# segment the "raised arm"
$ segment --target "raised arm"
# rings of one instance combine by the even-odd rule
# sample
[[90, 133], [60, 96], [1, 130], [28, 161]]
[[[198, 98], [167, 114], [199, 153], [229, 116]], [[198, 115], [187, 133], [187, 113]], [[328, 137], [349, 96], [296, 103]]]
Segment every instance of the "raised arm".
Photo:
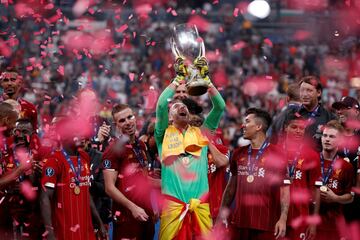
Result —
[[204, 127], [208, 128], [208, 129], [213, 131], [218, 128], [219, 123], [224, 111], [225, 107], [225, 102], [220, 94], [214, 85], [213, 85], [209, 76], [209, 68], [208, 63], [205, 57], [201, 57], [194, 60], [194, 66], [198, 69], [201, 76], [208, 85], [208, 93], [212, 103], [212, 108], [204, 123]]
[[209, 114], [206, 118], [204, 124], [205, 127], [213, 131], [217, 129], [225, 109], [225, 102], [220, 94], [216, 88], [211, 84], [211, 85], [208, 90], [208, 93], [211, 100], [213, 106]]
[[171, 83], [162, 93], [159, 98], [157, 103], [156, 112], [156, 119], [154, 136], [157, 143], [158, 144], [162, 142], [162, 139], [166, 129], [168, 126], [168, 99], [170, 99], [174, 96], [176, 88], [177, 87], [175, 83]]

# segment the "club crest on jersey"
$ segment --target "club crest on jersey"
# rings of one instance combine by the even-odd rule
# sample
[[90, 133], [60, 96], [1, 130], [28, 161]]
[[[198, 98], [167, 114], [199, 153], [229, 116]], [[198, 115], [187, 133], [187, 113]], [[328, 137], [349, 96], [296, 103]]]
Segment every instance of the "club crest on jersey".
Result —
[[55, 170], [53, 168], [49, 167], [47, 169], [46, 167], [45, 174], [46, 176], [51, 177], [55, 174]]
[[104, 159], [103, 165], [104, 169], [108, 169], [111, 168], [111, 161], [106, 159], [105, 161]]
[[336, 169], [334, 173], [334, 178], [339, 178], [339, 176], [342, 170], [340, 169]]
[[301, 168], [304, 161], [304, 159], [299, 159], [297, 163], [297, 168]]

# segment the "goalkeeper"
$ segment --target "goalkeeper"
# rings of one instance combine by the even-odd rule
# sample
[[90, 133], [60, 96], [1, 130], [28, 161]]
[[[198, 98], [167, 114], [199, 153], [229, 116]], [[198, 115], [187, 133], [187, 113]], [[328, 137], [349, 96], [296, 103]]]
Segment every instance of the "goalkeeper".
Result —
[[162, 192], [165, 197], [160, 222], [160, 239], [194, 239], [205, 235], [211, 231], [212, 223], [208, 201], [208, 193], [209, 189], [207, 176], [208, 166], [207, 151], [208, 153], [208, 141], [204, 134], [204, 131], [213, 131], [217, 128], [225, 108], [225, 103], [220, 94], [211, 82], [208, 73], [208, 64], [205, 58], [201, 57], [194, 60], [194, 66], [198, 69], [201, 76], [207, 83], [208, 87], [207, 91], [209, 95], [213, 105], [212, 109], [201, 128], [189, 126], [189, 112], [185, 104], [179, 101], [175, 102], [168, 108], [168, 100], [173, 97], [177, 87], [184, 81], [187, 80], [188, 70], [184, 63], [184, 59], [178, 58], [175, 63], [175, 67], [176, 77], [172, 82], [162, 93], [159, 98], [157, 105], [156, 114], [155, 137], [162, 166], [162, 175], [161, 184]]

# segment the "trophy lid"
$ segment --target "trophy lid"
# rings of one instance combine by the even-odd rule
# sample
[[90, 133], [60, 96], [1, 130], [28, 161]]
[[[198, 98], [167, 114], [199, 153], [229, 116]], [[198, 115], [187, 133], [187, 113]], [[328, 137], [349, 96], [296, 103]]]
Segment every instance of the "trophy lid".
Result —
[[204, 44], [198, 33], [197, 27], [194, 25], [181, 24], [174, 26], [172, 40], [173, 48], [173, 52], [176, 57], [180, 56], [191, 61], [195, 60], [196, 58], [205, 54], [204, 49], [205, 51]]

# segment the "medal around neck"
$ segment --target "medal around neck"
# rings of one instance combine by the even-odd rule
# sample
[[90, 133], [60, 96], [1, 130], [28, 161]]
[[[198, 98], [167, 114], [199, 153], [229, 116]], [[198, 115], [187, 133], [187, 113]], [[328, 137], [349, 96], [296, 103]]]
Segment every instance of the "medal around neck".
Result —
[[81, 194], [80, 193], [80, 187], [76, 185], [74, 188], [74, 193], [77, 195]]
[[248, 183], [252, 183], [254, 180], [254, 176], [252, 175], [248, 175], [247, 177], [247, 181]]
[[323, 185], [323, 186], [320, 187], [320, 191], [323, 192], [327, 192], [328, 190], [328, 188], [327, 187]]

